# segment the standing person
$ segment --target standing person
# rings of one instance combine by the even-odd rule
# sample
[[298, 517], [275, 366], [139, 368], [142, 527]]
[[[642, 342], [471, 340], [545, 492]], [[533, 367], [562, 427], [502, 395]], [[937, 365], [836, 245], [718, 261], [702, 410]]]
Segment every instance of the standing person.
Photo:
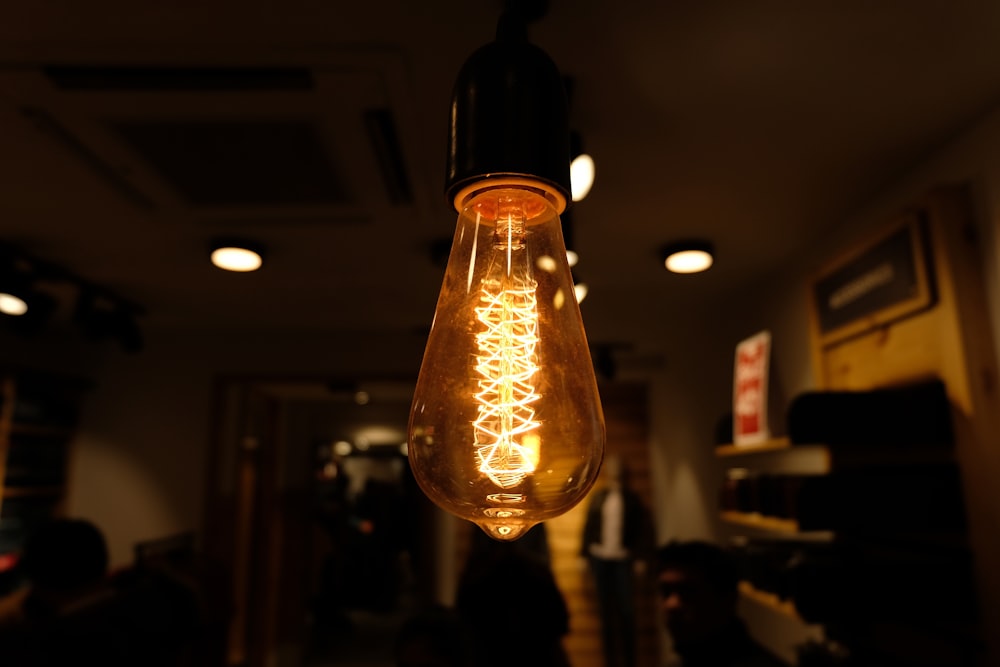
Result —
[[562, 641], [569, 630], [569, 610], [548, 563], [517, 542], [504, 542], [488, 539], [475, 541], [458, 583], [455, 608], [459, 618], [470, 630], [476, 667], [571, 667]]
[[651, 517], [639, 494], [628, 486], [628, 470], [619, 457], [611, 456], [604, 461], [605, 486], [593, 494], [588, 507], [580, 553], [589, 561], [594, 580], [602, 633], [602, 647], [605, 659], [605, 667], [636, 667], [637, 651], [635, 579], [644, 572], [652, 537]]
[[656, 577], [664, 623], [673, 643], [674, 652], [680, 657], [680, 667], [780, 667], [785, 665], [754, 641], [737, 613], [739, 571], [727, 552], [715, 544], [701, 541], [685, 542], [671, 542], [659, 548], [656, 555]]
[[198, 631], [198, 608], [195, 593], [177, 580], [135, 571], [109, 572], [108, 550], [103, 532], [93, 523], [85, 519], [53, 518], [40, 525], [27, 539], [21, 562], [29, 587], [23, 598], [18, 619], [0, 629], [3, 664], [13, 667], [63, 667], [67, 665], [99, 665], [103, 667], [175, 667], [192, 662], [191, 650]]

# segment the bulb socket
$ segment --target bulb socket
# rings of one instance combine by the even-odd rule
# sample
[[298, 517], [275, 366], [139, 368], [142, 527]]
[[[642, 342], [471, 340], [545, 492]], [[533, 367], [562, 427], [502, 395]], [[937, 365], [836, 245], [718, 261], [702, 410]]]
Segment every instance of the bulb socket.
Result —
[[522, 39], [499, 39], [474, 51], [460, 71], [453, 90], [449, 129], [445, 191], [447, 202], [459, 209], [458, 195], [478, 181], [496, 178], [520, 178], [540, 181], [559, 192], [562, 200], [569, 202], [571, 197], [568, 101], [564, 81], [553, 61], [543, 50]]

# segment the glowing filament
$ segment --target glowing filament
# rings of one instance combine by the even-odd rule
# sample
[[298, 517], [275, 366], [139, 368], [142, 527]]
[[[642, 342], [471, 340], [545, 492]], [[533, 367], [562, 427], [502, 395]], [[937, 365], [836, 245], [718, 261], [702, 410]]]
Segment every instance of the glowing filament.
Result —
[[531, 380], [538, 370], [536, 355], [538, 316], [535, 292], [537, 284], [523, 271], [514, 271], [514, 254], [524, 254], [523, 244], [514, 241], [512, 224], [508, 222], [497, 234], [502, 240], [498, 245], [505, 250], [506, 265], [500, 277], [488, 277], [483, 280], [480, 300], [483, 305], [475, 309], [477, 318], [486, 328], [475, 336], [479, 352], [475, 367], [480, 376], [475, 397], [478, 404], [477, 420], [473, 423], [479, 470], [500, 488], [514, 487], [535, 470], [538, 459], [538, 436], [533, 432], [540, 426], [531, 403], [539, 399]]

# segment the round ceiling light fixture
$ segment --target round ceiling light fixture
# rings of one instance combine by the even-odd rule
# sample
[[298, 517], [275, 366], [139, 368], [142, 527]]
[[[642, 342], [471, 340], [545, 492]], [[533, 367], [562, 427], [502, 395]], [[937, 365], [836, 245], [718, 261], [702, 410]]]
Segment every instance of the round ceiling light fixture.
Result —
[[28, 312], [29, 308], [27, 302], [22, 298], [14, 294], [4, 292], [0, 292], [0, 313], [12, 316], [21, 316]]
[[714, 261], [714, 251], [711, 243], [700, 240], [688, 240], [669, 244], [662, 249], [661, 257], [667, 270], [676, 273], [696, 273], [704, 271], [710, 268]]
[[231, 239], [229, 240], [219, 240], [212, 243], [210, 256], [213, 265], [223, 270], [235, 272], [251, 272], [261, 268], [263, 261], [263, 250], [254, 243]]

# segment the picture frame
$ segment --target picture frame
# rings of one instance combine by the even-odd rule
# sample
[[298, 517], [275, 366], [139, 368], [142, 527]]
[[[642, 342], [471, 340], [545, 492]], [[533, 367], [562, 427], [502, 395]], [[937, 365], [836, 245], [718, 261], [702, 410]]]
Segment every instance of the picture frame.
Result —
[[820, 347], [829, 347], [929, 309], [937, 301], [929, 251], [927, 225], [921, 214], [916, 212], [904, 216], [871, 240], [836, 259], [821, 270], [811, 284], [810, 293], [815, 329]]

